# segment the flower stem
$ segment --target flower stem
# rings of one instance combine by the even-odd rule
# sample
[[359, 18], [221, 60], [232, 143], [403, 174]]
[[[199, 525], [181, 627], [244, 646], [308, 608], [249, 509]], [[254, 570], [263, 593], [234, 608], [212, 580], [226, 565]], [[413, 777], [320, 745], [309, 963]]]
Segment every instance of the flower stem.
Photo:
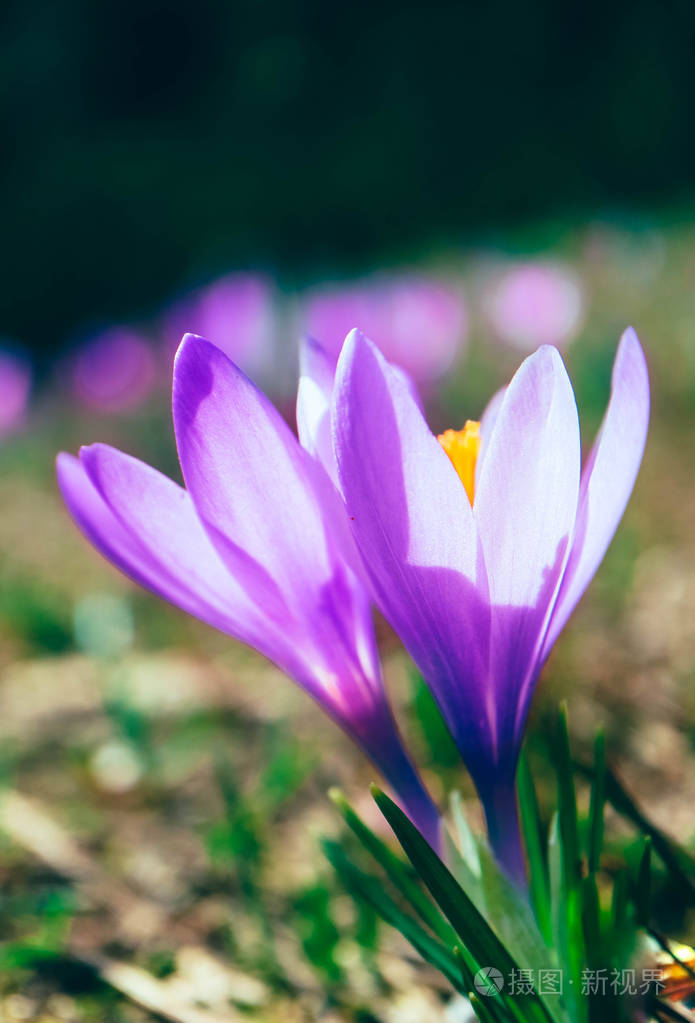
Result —
[[426, 789], [420, 776], [401, 743], [394, 726], [390, 721], [391, 727], [383, 731], [377, 749], [371, 748], [365, 743], [365, 750], [385, 778], [402, 808], [438, 855], [442, 856], [442, 819], [440, 813]]
[[520, 829], [516, 786], [513, 780], [506, 784], [499, 783], [481, 798], [485, 813], [488, 835], [491, 847], [497, 861], [518, 888], [527, 888], [527, 878], [524, 854]]

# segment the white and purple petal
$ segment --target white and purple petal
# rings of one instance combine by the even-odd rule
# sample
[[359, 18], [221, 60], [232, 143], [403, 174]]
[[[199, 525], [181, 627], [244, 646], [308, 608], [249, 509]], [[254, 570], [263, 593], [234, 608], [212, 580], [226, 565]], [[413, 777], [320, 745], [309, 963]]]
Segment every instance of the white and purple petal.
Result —
[[186, 492], [152, 468], [106, 445], [94, 445], [83, 450], [80, 460], [66, 454], [59, 455], [57, 464], [58, 482], [68, 509], [84, 534], [113, 564], [134, 580], [185, 611], [218, 629], [262, 649], [264, 653], [273, 656], [266, 643], [267, 625], [263, 617], [249, 601], [244, 591], [230, 576], [200, 524]]
[[384, 695], [367, 594], [351, 565], [357, 557], [340, 495], [318, 462], [301, 447], [277, 412], [222, 352], [200, 338], [188, 337], [177, 359], [174, 404], [175, 425], [188, 492], [147, 465], [102, 444], [82, 450], [81, 461], [62, 455], [57, 468], [66, 502], [81, 529], [106, 556], [131, 577], [192, 614], [259, 649], [299, 682], [373, 759], [432, 842], [438, 839], [438, 816], [402, 746]]
[[489, 640], [489, 615], [486, 580], [471, 505], [451, 462], [429, 429], [401, 374], [394, 371], [371, 342], [356, 331], [347, 338], [338, 366], [333, 415], [334, 442], [342, 493], [376, 601], [397, 632], [427, 680], [464, 755], [469, 757], [472, 747], [485, 748], [489, 724], [481, 686]]
[[306, 336], [300, 344], [300, 376], [297, 395], [296, 415], [299, 440], [303, 447], [322, 464], [331, 479], [335, 482], [337, 478], [331, 431], [331, 409], [335, 372], [335, 361], [323, 346], [312, 338]]
[[615, 533], [634, 486], [646, 442], [650, 405], [648, 371], [644, 355], [635, 331], [630, 327], [622, 336], [613, 368], [611, 397], [599, 434], [582, 473], [579, 505], [575, 535], [561, 589], [542, 652], [545, 658], [597, 570]]
[[506, 759], [518, 741], [517, 724], [528, 706], [541, 647], [568, 554], [576, 516], [579, 487], [580, 443], [578, 417], [573, 391], [558, 351], [546, 345], [523, 363], [506, 390], [496, 418], [477, 485], [474, 512], [483, 548], [489, 583], [492, 618], [490, 657], [490, 690], [496, 713], [498, 758]]

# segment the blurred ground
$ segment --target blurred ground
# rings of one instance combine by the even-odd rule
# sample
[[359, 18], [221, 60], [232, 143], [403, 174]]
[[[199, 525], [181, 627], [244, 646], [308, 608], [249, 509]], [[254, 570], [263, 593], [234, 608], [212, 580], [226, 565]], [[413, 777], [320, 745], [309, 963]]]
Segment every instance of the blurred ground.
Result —
[[[0, 1020], [137, 1020], [167, 1018], [198, 1023], [243, 1019], [271, 1021], [346, 1020], [425, 1023], [465, 1018], [400, 940], [354, 909], [322, 860], [318, 838], [340, 830], [325, 790], [339, 783], [375, 828], [380, 826], [366, 793], [373, 772], [305, 697], [264, 661], [131, 586], [97, 556], [72, 526], [56, 492], [52, 470], [55, 451], [105, 439], [175, 473], [165, 394], [136, 417], [99, 423], [75, 415], [49, 395], [40, 400], [28, 428], [0, 450], [0, 757], [4, 786], [0, 807], [0, 904], [5, 940], [0, 949]], [[595, 434], [607, 398], [612, 360], [620, 331], [632, 322], [647, 349], [654, 398], [650, 439], [634, 497], [605, 563], [547, 666], [533, 710], [530, 745], [545, 801], [541, 728], [561, 696], [568, 699], [578, 753], [587, 749], [597, 722], [605, 721], [610, 758], [626, 785], [658, 825], [691, 847], [695, 831], [695, 476], [695, 229], [632, 233], [599, 225], [561, 239], [557, 251], [576, 266], [589, 297], [586, 324], [566, 355], [588, 440]], [[519, 354], [494, 345], [474, 309], [482, 256], [448, 260], [462, 273], [474, 315], [471, 349], [445, 383], [431, 419], [437, 428], [473, 418], [519, 362]], [[406, 661], [384, 628], [388, 683], [433, 790], [442, 797], [442, 782], [463, 788], [475, 820], [477, 811], [468, 780], [436, 736], [428, 739]], [[614, 841], [629, 841], [626, 829], [615, 826]]]

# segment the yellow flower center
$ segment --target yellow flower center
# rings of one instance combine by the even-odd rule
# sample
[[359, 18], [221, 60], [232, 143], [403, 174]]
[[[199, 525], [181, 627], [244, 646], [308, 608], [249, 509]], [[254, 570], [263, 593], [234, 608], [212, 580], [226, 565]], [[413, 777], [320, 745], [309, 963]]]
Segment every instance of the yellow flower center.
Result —
[[480, 422], [468, 420], [462, 430], [448, 429], [437, 438], [454, 466], [463, 484], [472, 506], [474, 500], [475, 486], [475, 470], [480, 447]]

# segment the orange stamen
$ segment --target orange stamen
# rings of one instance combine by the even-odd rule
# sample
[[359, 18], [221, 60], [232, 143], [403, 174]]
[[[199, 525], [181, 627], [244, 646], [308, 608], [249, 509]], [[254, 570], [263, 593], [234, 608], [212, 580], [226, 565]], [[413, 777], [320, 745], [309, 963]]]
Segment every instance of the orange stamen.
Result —
[[475, 470], [480, 447], [480, 422], [467, 420], [463, 429], [459, 430], [448, 429], [437, 438], [453, 464], [463, 484], [472, 506], [474, 500], [475, 488]]

